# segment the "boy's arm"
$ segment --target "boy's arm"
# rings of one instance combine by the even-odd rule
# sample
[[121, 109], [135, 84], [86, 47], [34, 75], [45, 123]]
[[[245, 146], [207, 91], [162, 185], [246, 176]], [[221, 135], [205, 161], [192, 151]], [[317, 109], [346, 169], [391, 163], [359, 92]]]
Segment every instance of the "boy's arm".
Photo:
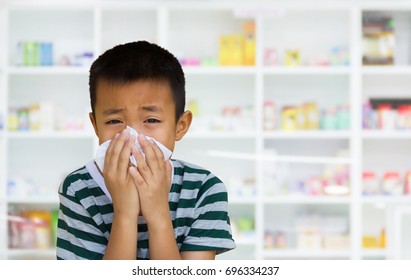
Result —
[[168, 201], [168, 196], [171, 179], [172, 168], [168, 161], [165, 162], [161, 151], [154, 142], [149, 141], [141, 134], [139, 134], [139, 142], [144, 151], [145, 157], [136, 149], [132, 150], [137, 162], [137, 168], [131, 167], [130, 172], [137, 187], [140, 199], [142, 214], [147, 222], [149, 238], [149, 247], [150, 259], [214, 259], [216, 253], [215, 249], [205, 250], [187, 250], [180, 253], [175, 239]]
[[129, 172], [129, 156], [131, 152], [131, 148], [135, 140], [134, 136], [131, 136], [129, 130], [124, 130], [121, 134], [117, 134], [113, 139], [108, 147], [105, 159], [104, 178], [107, 188], [112, 198], [114, 212], [112, 225], [109, 239], [103, 259], [130, 259], [135, 260], [137, 255], [138, 214], [140, 210], [138, 193]]
[[124, 218], [120, 216], [118, 217], [114, 214], [112, 226], [109, 239], [103, 259], [112, 260], [135, 260], [137, 255], [137, 219], [130, 219]]
[[137, 187], [141, 204], [141, 211], [147, 223], [148, 229], [150, 259], [172, 259], [177, 260], [181, 258], [175, 239], [173, 227], [168, 202], [169, 187], [171, 183], [171, 178], [172, 168], [169, 161], [165, 161], [161, 151], [154, 142], [146, 139], [144, 135], [139, 134], [138, 140], [145, 154], [145, 159], [140, 151], [136, 148], [132, 150], [137, 162], [137, 168], [132, 166], [130, 172]]

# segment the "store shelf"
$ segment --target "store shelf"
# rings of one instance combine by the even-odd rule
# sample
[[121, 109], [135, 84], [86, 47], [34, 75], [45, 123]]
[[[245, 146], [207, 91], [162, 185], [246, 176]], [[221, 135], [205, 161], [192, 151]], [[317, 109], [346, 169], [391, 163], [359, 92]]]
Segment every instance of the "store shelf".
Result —
[[331, 259], [350, 258], [351, 255], [349, 250], [314, 250], [292, 249], [274, 249], [272, 250], [265, 250], [263, 254], [265, 258], [289, 258], [293, 259], [304, 258], [326, 259], [330, 258]]
[[256, 71], [256, 68], [252, 66], [184, 66], [183, 69], [185, 74], [188, 75], [196, 75], [194, 74], [201, 75], [255, 75]]
[[234, 235], [234, 239], [237, 245], [254, 245], [256, 244], [256, 240], [255, 237], [235, 237]]
[[385, 249], [363, 249], [362, 252], [362, 257], [365, 258], [386, 258], [387, 254], [387, 250]]
[[361, 70], [363, 75], [411, 75], [411, 66], [391, 66], [387, 65], [389, 66], [363, 66]]
[[302, 156], [274, 155], [256, 154], [236, 152], [230, 152], [213, 150], [209, 150], [207, 153], [208, 156], [219, 158], [233, 159], [271, 162], [295, 163], [308, 164], [352, 164], [353, 160], [349, 158], [332, 157]]
[[362, 202], [366, 204], [411, 204], [411, 195], [405, 196], [407, 195], [389, 196], [385, 196], [381, 195], [379, 196], [363, 196], [362, 198]]
[[234, 205], [241, 204], [255, 204], [257, 202], [257, 198], [255, 197], [245, 197], [233, 196], [229, 194], [229, 203], [232, 204], [236, 204]]
[[193, 131], [195, 132], [188, 132], [185, 138], [192, 139], [227, 139], [231, 138], [246, 139], [252, 139], [256, 137], [256, 134], [252, 132], [241, 132], [231, 131], [233, 132], [225, 131], [217, 131], [203, 132], [199, 132]]
[[[19, 108], [48, 99], [79, 112], [68, 112], [76, 116], [83, 114], [88, 103], [87, 82], [89, 67], [54, 66], [46, 67], [22, 67], [12, 66], [17, 43], [26, 40], [42, 40], [53, 41], [55, 48], [62, 47], [56, 61], [64, 55], [74, 54], [79, 49], [90, 51], [97, 55], [115, 43], [140, 39], [156, 42], [182, 57], [218, 57], [219, 36], [240, 33], [245, 19], [237, 14], [251, 13], [246, 17], [256, 22], [256, 66], [182, 66], [189, 84], [195, 91], [187, 90], [187, 97], [196, 99], [201, 113], [207, 112], [212, 116], [221, 116], [222, 108], [234, 106], [253, 109], [253, 125], [238, 128], [256, 127], [245, 131], [201, 131], [206, 125], [190, 131], [184, 138], [187, 142], [179, 148], [184, 153], [193, 153], [194, 162], [206, 159], [206, 164], [216, 169], [216, 175], [223, 174], [230, 178], [255, 178], [255, 194], [247, 196], [229, 195], [229, 202], [238, 215], [248, 215], [252, 208], [256, 236], [235, 238], [238, 245], [246, 245], [246, 257], [283, 259], [290, 258], [324, 259], [329, 258], [387, 258], [387, 250], [363, 250], [361, 246], [364, 225], [373, 219], [361, 218], [363, 205], [376, 204], [398, 205], [411, 203], [411, 197], [361, 197], [361, 172], [367, 169], [365, 161], [368, 144], [384, 144], [394, 140], [411, 140], [411, 131], [358, 131], [360, 112], [367, 85], [381, 78], [388, 84], [401, 84], [411, 73], [409, 44], [400, 46], [399, 51], [408, 61], [396, 61], [400, 66], [361, 66], [361, 39], [360, 34], [361, 16], [368, 11], [393, 12], [404, 16], [399, 31], [404, 32], [401, 42], [408, 42], [410, 25], [411, 5], [389, 3], [383, 5], [353, 1], [341, 4], [331, 1], [323, 8], [304, 3], [289, 3], [285, 0], [276, 2], [275, 11], [287, 11], [279, 17], [266, 17], [246, 9], [256, 3], [250, 0], [238, 11], [236, 1], [223, 1], [197, 4], [171, 1], [164, 2], [150, 1], [108, 1], [102, 3], [71, 3], [67, 1], [63, 4], [44, 3], [37, 5], [23, 2], [6, 4], [1, 21], [0, 37], [10, 41], [0, 45], [9, 53], [1, 54], [0, 82], [0, 109], [7, 124], [7, 109], [14, 106]], [[325, 211], [343, 213], [349, 222], [351, 243], [348, 250], [318, 250], [280, 249], [266, 250], [261, 240], [270, 217], [267, 209], [283, 209], [289, 214], [297, 209], [312, 208], [319, 205]], [[93, 131], [60, 131], [42, 132], [0, 131], [0, 154], [7, 148], [6, 157], [0, 157], [0, 193], [7, 193], [7, 173], [23, 174], [30, 166], [21, 167], [27, 149], [19, 149], [19, 145], [34, 144], [71, 154], [78, 153], [69, 163], [74, 166], [80, 155], [93, 156], [92, 147], [89, 142], [96, 139]], [[277, 163], [293, 163], [289, 176], [308, 178], [299, 175], [321, 174], [325, 169], [348, 165], [350, 177], [351, 194], [346, 196], [269, 196], [265, 194], [263, 170], [268, 164]], [[277, 118], [282, 107], [315, 102], [321, 110], [349, 104], [352, 128], [348, 130], [284, 131], [263, 131], [263, 103], [268, 100], [276, 101]], [[308, 64], [329, 56], [334, 47], [349, 50], [350, 65], [338, 66], [284, 66], [287, 50], [300, 48], [301, 64]], [[55, 250], [22, 250], [8, 249], [4, 238], [8, 233], [5, 223], [0, 225], [0, 258], [23, 258], [30, 255], [39, 258], [55, 258]], [[35, 208], [40, 205], [49, 208], [59, 204], [57, 197], [31, 196], [27, 197], [1, 197], [2, 211], [7, 211], [7, 207], [24, 206]], [[268, 48], [276, 51], [275, 66], [265, 66], [264, 55]], [[53, 172], [45, 169], [43, 178], [52, 173], [58, 177], [67, 171], [62, 166], [53, 166]], [[71, 148], [64, 152], [66, 139], [75, 140]], [[377, 90], [380, 96], [386, 93], [376, 85], [370, 91], [370, 96]], [[37, 156], [36, 166], [47, 163], [47, 158]], [[347, 149], [349, 156], [341, 158], [333, 156]], [[409, 96], [409, 90], [400, 90], [401, 95]], [[142, 30], [135, 30], [135, 26], [147, 26]], [[276, 149], [277, 155], [265, 153]], [[209, 28], [210, 21], [218, 28]], [[305, 29], [314, 32], [300, 32]], [[389, 94], [396, 95], [394, 90]]]
[[48, 66], [50, 67], [43, 66], [40, 66], [36, 67], [9, 67], [9, 74], [14, 75], [88, 75], [89, 73], [89, 67], [82, 67], [60, 66]]
[[350, 136], [350, 131], [344, 131], [336, 130], [338, 131], [326, 130], [316, 130], [311, 131], [282, 131], [264, 132], [262, 136], [266, 139], [348, 139]]
[[287, 196], [281, 195], [283, 196], [271, 197], [267, 197], [267, 196], [263, 198], [263, 202], [266, 204], [315, 204], [319, 205], [336, 204], [349, 204], [351, 200], [350, 201], [350, 197], [344, 197], [322, 196], [295, 196], [289, 195], [291, 196]]
[[267, 66], [263, 68], [263, 73], [267, 75], [348, 75], [350, 72], [350, 68], [347, 66], [306, 66], [284, 67], [267, 67]]
[[48, 195], [38, 196], [34, 195], [28, 196], [19, 196], [15, 197], [9, 196], [6, 201], [7, 203], [12, 204], [38, 204], [57, 205], [59, 202], [57, 195], [58, 194], [53, 194], [55, 195]]
[[41, 138], [58, 139], [94, 139], [96, 135], [92, 132], [84, 131], [57, 131], [43, 132], [23, 131], [19, 131], [17, 132], [5, 132], [5, 133], [9, 138], [16, 139], [37, 139]]
[[52, 249], [8, 249], [8, 255], [9, 259], [18, 259], [31, 258], [34, 256], [37, 258], [55, 259], [56, 257], [56, 249], [50, 248]]
[[394, 139], [392, 140], [399, 139], [411, 139], [411, 131], [409, 130], [401, 130], [403, 131], [397, 130], [363, 130], [362, 134], [362, 138], [365, 139]]

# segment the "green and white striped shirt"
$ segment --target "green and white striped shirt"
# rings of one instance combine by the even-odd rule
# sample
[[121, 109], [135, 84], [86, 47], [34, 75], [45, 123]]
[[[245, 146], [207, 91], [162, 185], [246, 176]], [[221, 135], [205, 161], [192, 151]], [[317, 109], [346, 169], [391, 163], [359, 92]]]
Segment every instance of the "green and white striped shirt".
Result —
[[[176, 242], [180, 251], [192, 251], [215, 250], [220, 253], [233, 249], [235, 245], [231, 232], [228, 210], [227, 193], [225, 185], [218, 178], [208, 171], [200, 167], [178, 160], [171, 160], [174, 169], [169, 195], [169, 204]], [[57, 259], [102, 259], [108, 242], [113, 218], [113, 208], [110, 196], [104, 184], [104, 180], [92, 161], [85, 166], [68, 175], [59, 188], [60, 207], [58, 224], [57, 253]], [[138, 230], [137, 259], [149, 259], [149, 248], [147, 225], [143, 217], [139, 217]]]

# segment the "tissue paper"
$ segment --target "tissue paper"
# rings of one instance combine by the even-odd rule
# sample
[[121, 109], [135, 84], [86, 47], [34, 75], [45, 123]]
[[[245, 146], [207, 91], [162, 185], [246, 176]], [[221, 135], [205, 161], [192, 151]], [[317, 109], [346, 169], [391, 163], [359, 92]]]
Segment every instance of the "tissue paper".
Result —
[[[95, 161], [101, 172], [105, 171], [104, 170], [104, 164], [106, 152], [108, 148], [111, 141], [112, 140], [108, 140], [101, 144], [98, 148], [96, 152]], [[172, 151], [171, 151], [162, 144], [154, 139], [150, 137], [146, 136], [147, 139], [152, 139], [160, 149], [162, 152], [164, 156], [164, 160], [166, 160], [170, 158], [172, 154]], [[132, 128], [128, 126], [127, 127], [130, 131], [130, 135], [134, 135], [136, 139], [135, 144], [138, 149], [144, 154], [142, 149], [137, 139], [138, 134], [137, 131]], [[137, 163], [135, 158], [132, 154], [130, 157], [130, 161], [133, 165], [137, 166]]]

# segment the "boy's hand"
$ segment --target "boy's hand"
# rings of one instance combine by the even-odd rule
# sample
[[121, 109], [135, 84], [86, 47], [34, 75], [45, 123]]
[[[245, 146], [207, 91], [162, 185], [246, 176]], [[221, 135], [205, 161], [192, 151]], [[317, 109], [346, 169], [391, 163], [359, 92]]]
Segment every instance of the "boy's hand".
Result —
[[164, 161], [163, 153], [161, 151], [154, 141], [146, 139], [145, 135], [139, 134], [138, 139], [145, 155], [145, 159], [141, 152], [135, 147], [131, 150], [137, 161], [137, 167], [131, 167], [130, 172], [135, 184], [137, 187], [140, 200], [142, 214], [149, 225], [153, 222], [160, 222], [165, 220], [170, 221], [171, 217], [170, 216], [168, 200], [169, 189], [171, 181], [171, 176], [172, 168], [168, 160]]
[[129, 171], [130, 159], [131, 150], [135, 140], [135, 137], [131, 135], [129, 129], [124, 129], [121, 134], [117, 134], [112, 140], [107, 150], [104, 166], [104, 180], [108, 190], [112, 198], [114, 213], [116, 217], [128, 218], [137, 220], [140, 210], [140, 206], [138, 192]]

